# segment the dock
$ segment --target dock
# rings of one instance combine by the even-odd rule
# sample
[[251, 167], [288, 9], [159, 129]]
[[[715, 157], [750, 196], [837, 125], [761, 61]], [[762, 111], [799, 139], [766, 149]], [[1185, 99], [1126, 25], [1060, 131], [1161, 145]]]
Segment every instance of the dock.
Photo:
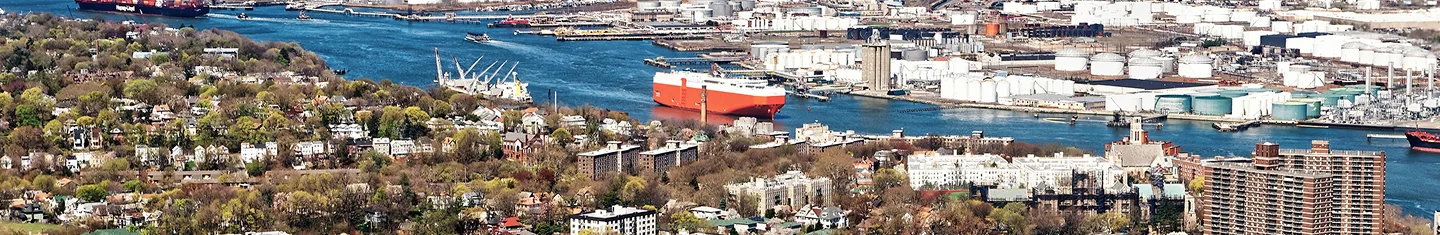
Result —
[[1241, 122], [1232, 122], [1228, 123], [1224, 122], [1218, 122], [1211, 124], [1214, 128], [1221, 132], [1232, 132], [1244, 130], [1253, 127], [1260, 125], [1260, 121], [1254, 120], [1249, 121]]
[[1370, 139], [1406, 139], [1408, 138], [1404, 135], [1394, 134], [1366, 134], [1367, 140]]
[[[675, 65], [683, 65], [687, 64], [692, 65], [701, 65], [715, 63], [732, 63], [745, 59], [742, 57], [724, 57], [708, 56], [706, 57], [680, 58], [670, 58], [660, 57], [644, 59], [644, 63], [652, 66], [669, 69], [677, 66]], [[730, 72], [733, 73], [745, 73], [743, 72]]]
[[824, 95], [814, 94], [807, 92], [806, 92], [787, 91], [787, 93], [793, 96], [798, 96], [796, 97], [815, 99], [823, 102], [827, 102], [830, 101], [830, 97]]
[[556, 41], [599, 41], [622, 40], [646, 40], [669, 39], [703, 39], [708, 35], [700, 34], [657, 34], [651, 33], [649, 34], [607, 34], [585, 35], [556, 35]]

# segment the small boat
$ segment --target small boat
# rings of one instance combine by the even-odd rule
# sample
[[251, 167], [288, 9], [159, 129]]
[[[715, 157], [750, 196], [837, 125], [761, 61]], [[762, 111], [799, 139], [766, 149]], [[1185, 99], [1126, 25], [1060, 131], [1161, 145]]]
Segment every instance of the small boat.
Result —
[[349, 72], [348, 71], [348, 70], [341, 69], [337, 69], [332, 71], [335, 75], [344, 75]]
[[307, 15], [306, 15], [304, 11], [301, 11], [297, 17], [298, 20], [308, 20], [313, 19]]
[[245, 20], [250, 18], [251, 17], [244, 13], [240, 13], [237, 17], [237, 19]]
[[478, 33], [467, 32], [466, 40], [477, 43], [485, 43], [491, 41], [491, 39], [487, 34], [481, 33], [476, 34]]

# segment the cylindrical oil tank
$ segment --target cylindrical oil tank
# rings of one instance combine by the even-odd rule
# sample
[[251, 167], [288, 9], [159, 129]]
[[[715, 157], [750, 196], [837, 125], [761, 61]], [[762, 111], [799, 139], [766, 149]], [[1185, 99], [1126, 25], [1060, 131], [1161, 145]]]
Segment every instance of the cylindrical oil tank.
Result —
[[709, 6], [712, 11], [712, 17], [725, 17], [732, 16], [734, 13], [733, 9], [727, 1], [715, 1], [711, 2]]
[[982, 88], [980, 80], [972, 80], [974, 79], [966, 81], [966, 92], [961, 96], [966, 97], [962, 100], [977, 102], [981, 99]]
[[1174, 73], [1176, 68], [1176, 62], [1175, 58], [1171, 57], [1166, 57], [1162, 56], [1153, 58], [1161, 63], [1161, 69], [1162, 73]]
[[1007, 81], [1001, 80], [996, 82], [996, 97], [1009, 97], [1013, 95], [1012, 84]]
[[1191, 54], [1180, 58], [1179, 75], [1189, 78], [1208, 78], [1212, 76], [1213, 68], [1213, 59], [1205, 55], [1199, 54]]
[[1139, 57], [1131, 60], [1129, 68], [1129, 77], [1133, 79], [1150, 79], [1159, 78], [1163, 71], [1161, 65], [1160, 61], [1147, 57]]
[[1392, 61], [1389, 60], [1396, 52], [1393, 51], [1391, 47], [1376, 47], [1372, 59], [1371, 65], [1380, 66], [1389, 66]]
[[1113, 53], [1100, 53], [1102, 54], [1097, 54], [1091, 58], [1091, 75], [1110, 76], [1120, 76], [1124, 75], [1124, 57]]
[[1242, 90], [1227, 90], [1219, 92], [1219, 96], [1231, 98], [1247, 96], [1250, 92]]
[[999, 35], [1000, 31], [1000, 24], [997, 24], [993, 23], [991, 24], [987, 24], [985, 30], [985, 35], [988, 36], [995, 36]]
[[1299, 90], [1300, 91], [1294, 91], [1289, 94], [1291, 94], [1291, 98], [1308, 98], [1312, 97], [1317, 94], [1316, 92]]
[[660, 2], [658, 1], [637, 1], [637, 9], [642, 10], [648, 10], [655, 9], [660, 7]]
[[1306, 118], [1315, 118], [1321, 116], [1321, 107], [1323, 104], [1323, 100], [1319, 99], [1292, 99], [1291, 102], [1298, 102], [1306, 104]]
[[1230, 114], [1232, 110], [1232, 99], [1228, 97], [1218, 96], [1197, 96], [1192, 99], [1193, 113], [1199, 115], [1221, 116]]
[[997, 82], [991, 79], [986, 79], [981, 82], [981, 94], [979, 102], [988, 103], [993, 103], [997, 101], [997, 91], [996, 93], [997, 86]]
[[1369, 65], [1374, 65], [1374, 58], [1376, 54], [1377, 47], [1368, 44], [1364, 44], [1359, 47], [1357, 62], [1362, 64]]
[[1156, 103], [1154, 109], [1156, 112], [1179, 113], [1186, 113], [1190, 112], [1191, 106], [1191, 99], [1189, 95], [1177, 94], [1173, 95], [1160, 95], [1156, 96]]
[[926, 52], [923, 48], [908, 48], [902, 51], [902, 58], [907, 61], [924, 61], [928, 60], [927, 50]]
[[1340, 56], [1341, 60], [1347, 62], [1356, 63], [1360, 61], [1360, 48], [1366, 44], [1358, 41], [1352, 41], [1342, 44]]
[[1338, 93], [1327, 93], [1323, 94], [1319, 94], [1318, 97], [1322, 102], [1322, 106], [1330, 106], [1332, 107], [1337, 105], [1339, 101], [1344, 99], [1345, 95]]
[[1302, 102], [1290, 102], [1280, 102], [1271, 104], [1271, 116], [1276, 120], [1280, 120], [1295, 121], [1307, 119], [1307, 104]]
[[1076, 48], [1065, 48], [1056, 53], [1055, 69], [1059, 71], [1082, 71], [1086, 69], [1088, 61], [1089, 53], [1083, 50]]
[[754, 9], [756, 5], [756, 0], [740, 0], [740, 7], [742, 11], [750, 11]]
[[1132, 59], [1142, 58], [1157, 57], [1163, 55], [1163, 53], [1157, 50], [1146, 48], [1148, 49], [1141, 49], [1129, 52], [1128, 57]]

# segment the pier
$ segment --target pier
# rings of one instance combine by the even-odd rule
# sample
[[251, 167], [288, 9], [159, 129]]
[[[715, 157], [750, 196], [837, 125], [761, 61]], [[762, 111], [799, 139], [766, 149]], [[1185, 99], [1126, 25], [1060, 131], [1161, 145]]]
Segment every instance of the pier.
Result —
[[584, 35], [556, 35], [556, 41], [594, 41], [617, 40], [646, 40], [669, 39], [702, 39], [706, 37], [706, 35], [698, 34], [670, 34], [649, 33], [645, 34], [606, 34]]
[[1394, 134], [1366, 134], [1367, 140], [1372, 139], [1404, 139], [1408, 138], [1404, 135]]
[[[654, 58], [644, 59], [644, 64], [667, 69], [677, 67], [674, 65], [683, 65], [687, 64], [692, 65], [701, 65], [715, 63], [731, 63], [743, 60], [743, 57], [706, 57], [684, 58], [673, 58], [658, 57]], [[743, 73], [745, 72], [740, 72], [726, 71], [732, 73]]]

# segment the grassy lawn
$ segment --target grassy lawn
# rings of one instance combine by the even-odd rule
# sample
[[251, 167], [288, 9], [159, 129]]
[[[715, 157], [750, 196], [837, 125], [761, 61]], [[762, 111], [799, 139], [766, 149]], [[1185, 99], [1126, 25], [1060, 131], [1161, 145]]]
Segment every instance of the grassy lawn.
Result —
[[49, 224], [22, 223], [8, 222], [0, 222], [0, 231], [7, 230], [14, 230], [23, 232], [28, 233], [36, 233], [49, 231], [54, 230], [59, 228], [59, 225]]

